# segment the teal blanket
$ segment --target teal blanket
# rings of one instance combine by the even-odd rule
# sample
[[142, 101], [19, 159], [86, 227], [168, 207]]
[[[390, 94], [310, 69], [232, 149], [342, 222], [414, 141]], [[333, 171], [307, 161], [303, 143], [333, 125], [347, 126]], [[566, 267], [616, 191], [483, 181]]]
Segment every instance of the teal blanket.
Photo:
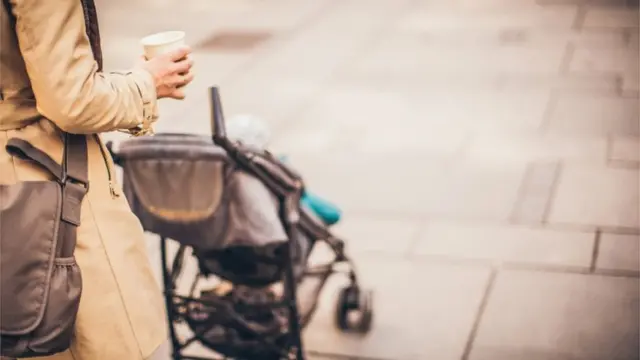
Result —
[[[301, 199], [301, 204], [311, 210], [325, 223], [330, 226], [338, 223], [341, 218], [342, 212], [336, 205], [321, 197], [306, 190]], [[280, 156], [280, 161], [287, 162], [286, 156]]]

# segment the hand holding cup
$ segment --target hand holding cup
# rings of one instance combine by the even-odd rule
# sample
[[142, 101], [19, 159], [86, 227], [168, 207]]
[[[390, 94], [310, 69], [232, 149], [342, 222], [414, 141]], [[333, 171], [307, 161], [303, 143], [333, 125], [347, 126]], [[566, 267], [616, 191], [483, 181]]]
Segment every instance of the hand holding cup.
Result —
[[188, 46], [184, 44], [184, 32], [176, 31], [171, 31], [151, 35], [146, 37], [141, 40], [144, 50], [144, 55], [140, 66], [149, 72], [153, 76], [158, 98], [164, 98], [185, 99], [185, 94], [183, 88], [193, 80], [193, 73], [190, 71], [193, 65], [193, 61], [188, 57], [192, 50]]

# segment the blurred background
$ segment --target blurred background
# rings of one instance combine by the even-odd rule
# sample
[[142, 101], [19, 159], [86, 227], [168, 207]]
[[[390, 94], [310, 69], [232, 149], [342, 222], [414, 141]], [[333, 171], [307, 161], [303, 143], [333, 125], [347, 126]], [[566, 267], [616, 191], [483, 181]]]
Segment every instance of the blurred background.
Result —
[[[640, 224], [639, 15], [638, 0], [99, 0], [98, 5], [107, 69], [126, 69], [143, 53], [138, 39], [153, 32], [182, 29], [194, 51], [196, 80], [188, 87], [186, 101], [160, 100], [161, 117], [155, 130], [206, 134], [210, 132], [207, 86], [220, 85], [226, 114], [251, 114], [267, 120], [273, 135], [272, 151], [287, 155], [314, 191], [342, 206], [345, 217], [335, 230], [348, 240], [348, 248], [362, 270], [364, 282], [377, 291], [374, 329], [367, 336], [343, 335], [333, 327], [336, 284], [332, 283], [323, 294], [319, 310], [303, 337], [311, 359], [451, 360], [640, 360]], [[154, 265], [158, 265], [158, 239], [149, 235], [149, 253]]]

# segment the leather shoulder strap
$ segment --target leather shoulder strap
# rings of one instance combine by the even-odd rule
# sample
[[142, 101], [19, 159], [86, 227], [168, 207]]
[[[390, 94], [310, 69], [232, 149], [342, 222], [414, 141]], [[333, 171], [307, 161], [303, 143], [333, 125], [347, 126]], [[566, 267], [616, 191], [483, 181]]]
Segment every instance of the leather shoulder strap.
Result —
[[86, 32], [89, 39], [94, 57], [98, 65], [98, 70], [101, 71], [103, 67], [103, 60], [101, 44], [101, 40], [99, 28], [97, 12], [94, 0], [81, 0], [82, 6], [83, 6]]
[[82, 135], [74, 135], [65, 133], [65, 157], [61, 166], [48, 155], [25, 140], [14, 138], [9, 139], [6, 146], [7, 152], [11, 155], [26, 160], [32, 161], [40, 165], [53, 175], [58, 182], [65, 182], [69, 179], [88, 187], [88, 165], [86, 136]]
[[[95, 59], [98, 65], [98, 70], [102, 72], [103, 64], [103, 60], [101, 44], [101, 38], [99, 28], [97, 12], [94, 0], [77, 0], [81, 2], [83, 10], [85, 23], [86, 33], [89, 39], [90, 44]], [[15, 17], [12, 11], [12, 6], [10, 0], [3, 0], [4, 5], [14, 29], [15, 29]]]

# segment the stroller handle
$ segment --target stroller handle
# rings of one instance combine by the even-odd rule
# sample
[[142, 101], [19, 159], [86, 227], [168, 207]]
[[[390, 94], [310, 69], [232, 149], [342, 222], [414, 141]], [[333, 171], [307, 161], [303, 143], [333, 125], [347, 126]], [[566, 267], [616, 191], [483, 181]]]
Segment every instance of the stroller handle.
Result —
[[211, 119], [211, 128], [212, 138], [215, 144], [224, 148], [226, 148], [228, 141], [226, 133], [226, 127], [220, 94], [218, 86], [214, 86], [209, 88], [210, 101]]

